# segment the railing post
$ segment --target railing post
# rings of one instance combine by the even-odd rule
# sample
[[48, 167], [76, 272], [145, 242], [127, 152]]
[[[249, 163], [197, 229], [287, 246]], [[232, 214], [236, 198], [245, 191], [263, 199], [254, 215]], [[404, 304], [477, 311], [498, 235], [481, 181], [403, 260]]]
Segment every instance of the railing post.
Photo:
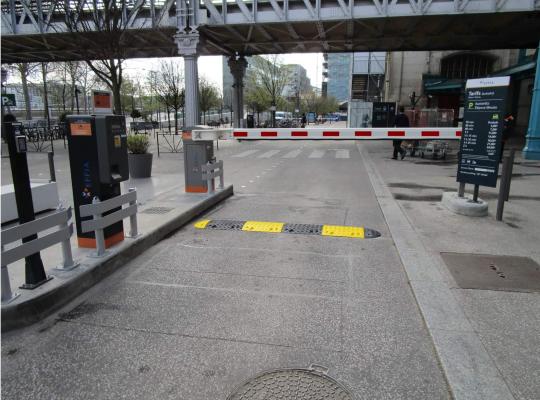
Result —
[[[17, 293], [12, 293], [11, 288], [7, 266], [8, 265], [1, 265], [1, 304], [8, 304], [20, 295]], [[1, 251], [3, 252], [5, 246], [1, 246]]]
[[207, 183], [208, 193], [212, 193], [214, 190], [212, 183], [213, 183], [213, 177], [212, 172], [213, 174], [212, 165], [210, 162], [207, 162], [206, 167], [206, 177]]
[[[63, 257], [62, 265], [55, 269], [65, 271], [72, 270], [80, 264], [74, 262], [71, 249], [70, 236], [67, 239], [61, 242], [62, 253]], [[70, 213], [68, 210], [68, 215], [65, 221], [60, 224], [59, 227], [60, 230], [68, 230], [69, 228], [68, 222], [70, 218]], [[60, 211], [67, 211], [60, 203], [60, 205], [57, 210]]]
[[[137, 215], [136, 213], [130, 216], [130, 230], [129, 237], [134, 238], [140, 235], [138, 233]], [[137, 204], [137, 199], [135, 198], [134, 200], [129, 202], [129, 205], [132, 206]], [[136, 192], [136, 188], [130, 188], [129, 187], [128, 192]]]
[[[95, 231], [96, 247], [97, 248], [96, 255], [98, 257], [102, 257], [105, 253], [105, 246], [104, 229], [96, 229]], [[93, 220], [97, 220], [101, 219], [102, 215], [101, 213], [96, 213], [98, 214], [93, 214]], [[100, 202], [99, 198], [97, 196], [92, 199], [92, 204], [99, 204]]]

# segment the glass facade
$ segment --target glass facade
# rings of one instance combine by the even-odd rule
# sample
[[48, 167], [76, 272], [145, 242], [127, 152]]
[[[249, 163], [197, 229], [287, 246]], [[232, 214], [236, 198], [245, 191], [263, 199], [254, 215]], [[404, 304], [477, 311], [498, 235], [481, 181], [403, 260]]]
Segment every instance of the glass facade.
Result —
[[335, 97], [340, 102], [346, 101], [350, 98], [351, 78], [351, 71], [352, 53], [329, 53], [327, 57], [328, 68], [327, 69], [327, 95]]

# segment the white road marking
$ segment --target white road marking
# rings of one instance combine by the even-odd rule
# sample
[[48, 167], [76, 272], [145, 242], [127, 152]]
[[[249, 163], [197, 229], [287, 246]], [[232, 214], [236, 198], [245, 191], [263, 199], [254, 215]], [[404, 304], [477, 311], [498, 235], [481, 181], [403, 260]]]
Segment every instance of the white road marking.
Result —
[[258, 158], [270, 158], [280, 152], [282, 150], [271, 150], [259, 155]]
[[297, 149], [289, 152], [282, 156], [282, 158], [295, 158], [300, 154], [302, 150], [301, 149]]
[[260, 150], [257, 149], [253, 150], [248, 150], [238, 154], [231, 156], [237, 158], [242, 158], [253, 154], [259, 151]]
[[335, 158], [346, 159], [350, 158], [350, 155], [349, 150], [345, 149], [336, 149], [335, 152], [336, 150]]
[[322, 158], [324, 156], [325, 152], [325, 150], [315, 150], [307, 157], [310, 158]]

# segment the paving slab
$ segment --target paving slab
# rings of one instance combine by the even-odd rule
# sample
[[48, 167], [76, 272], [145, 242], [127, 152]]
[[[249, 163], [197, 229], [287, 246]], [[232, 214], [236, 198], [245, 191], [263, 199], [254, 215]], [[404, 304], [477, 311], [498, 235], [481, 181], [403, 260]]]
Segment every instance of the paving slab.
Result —
[[[421, 161], [407, 158], [402, 162], [392, 163], [385, 159], [387, 150], [381, 143], [364, 144], [381, 178], [382, 185], [390, 189], [380, 200], [381, 205], [389, 203], [388, 197], [393, 197], [412, 227], [424, 250], [423, 260], [418, 264], [409, 263], [407, 270], [412, 279], [445, 283], [456, 302], [452, 308], [458, 316], [461, 309], [473, 332], [466, 333], [458, 327], [446, 326], [451, 322], [442, 320], [434, 336], [436, 346], [443, 346], [439, 352], [455, 397], [472, 398], [510, 398], [531, 400], [539, 398], [540, 386], [537, 372], [540, 368], [540, 357], [537, 350], [538, 343], [540, 295], [536, 293], [516, 293], [503, 290], [488, 290], [489, 279], [475, 286], [479, 289], [460, 289], [441, 257], [441, 253], [466, 254], [482, 257], [528, 257], [538, 263], [540, 259], [540, 199], [538, 191], [538, 162], [526, 162], [521, 159], [521, 152], [517, 150], [510, 199], [506, 204], [502, 223], [495, 220], [497, 189], [481, 187], [480, 194], [489, 204], [490, 214], [483, 218], [472, 218], [454, 214], [439, 204], [443, 191], [457, 190], [455, 179], [457, 164], [454, 158], [445, 163], [434, 162], [427, 165]], [[418, 256], [417, 249], [408, 250], [397, 245], [403, 260]], [[488, 362], [498, 371], [498, 375], [481, 369]], [[392, 232], [398, 244], [406, 230], [396, 233]], [[426, 302], [439, 293], [435, 289], [429, 296], [424, 292]], [[457, 363], [453, 368], [447, 368], [446, 363]], [[474, 381], [475, 371], [479, 381]], [[436, 307], [444, 306], [444, 301]]]
[[[276, 156], [298, 149], [287, 143], [258, 143], [239, 146], [224, 159], [230, 170], [230, 180], [239, 190], [239, 196], [226, 201], [203, 218], [273, 220], [282, 215], [286, 222], [315, 222], [311, 218], [340, 218], [339, 224], [370, 219], [381, 231], [382, 237], [366, 240], [331, 237], [196, 229], [190, 223], [155, 245], [142, 259], [136, 259], [39, 325], [3, 335], [2, 350], [6, 360], [2, 375], [4, 395], [15, 397], [21, 392], [31, 398], [69, 397], [70, 386], [64, 382], [75, 382], [75, 396], [87, 398], [145, 398], [226, 399], [232, 390], [247, 379], [270, 369], [307, 367], [316, 364], [326, 367], [329, 375], [350, 389], [358, 399], [450, 399], [451, 395], [431, 340], [361, 160], [353, 142], [340, 142], [339, 147], [334, 143], [305, 143], [299, 156], [278, 161], [271, 158], [258, 159], [255, 155], [279, 149]], [[310, 159], [306, 156], [329, 145], [348, 151], [350, 158]], [[258, 150], [252, 158], [231, 156], [248, 150]], [[32, 384], [19, 377], [32, 373]], [[57, 376], [67, 369], [60, 384]]]

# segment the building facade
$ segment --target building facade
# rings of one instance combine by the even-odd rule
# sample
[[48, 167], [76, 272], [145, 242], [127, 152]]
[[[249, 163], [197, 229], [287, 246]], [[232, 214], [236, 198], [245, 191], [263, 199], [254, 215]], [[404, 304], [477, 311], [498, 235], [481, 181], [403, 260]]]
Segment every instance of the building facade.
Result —
[[352, 53], [324, 53], [323, 72], [323, 95], [334, 97], [339, 102], [348, 101], [350, 97], [351, 85], [351, 71]]
[[463, 114], [464, 89], [466, 80], [478, 77], [511, 75], [511, 84], [507, 104], [507, 112], [512, 113], [515, 119], [514, 131], [516, 136], [524, 136], [527, 128], [531, 102], [535, 68], [534, 50], [525, 50], [513, 49], [507, 50], [473, 51], [420, 51], [394, 52], [388, 54], [385, 87], [385, 101], [395, 101], [406, 107], [450, 109], [454, 111], [454, 120], [457, 124]]

